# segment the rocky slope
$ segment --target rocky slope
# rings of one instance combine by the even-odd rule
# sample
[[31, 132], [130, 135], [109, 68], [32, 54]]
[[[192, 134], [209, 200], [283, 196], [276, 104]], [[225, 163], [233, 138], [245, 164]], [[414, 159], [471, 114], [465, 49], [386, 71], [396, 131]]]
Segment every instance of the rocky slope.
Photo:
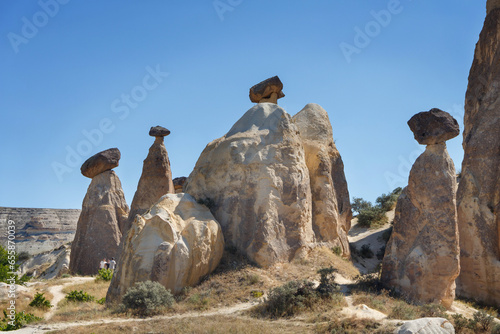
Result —
[[24, 252], [34, 255], [50, 251], [56, 249], [69, 242], [73, 241], [76, 229], [77, 223], [81, 210], [75, 209], [50, 209], [28, 208], [22, 208], [0, 207], [0, 244], [5, 247], [7, 244], [7, 231], [8, 221], [11, 220], [15, 222], [16, 230], [16, 249], [19, 253]]

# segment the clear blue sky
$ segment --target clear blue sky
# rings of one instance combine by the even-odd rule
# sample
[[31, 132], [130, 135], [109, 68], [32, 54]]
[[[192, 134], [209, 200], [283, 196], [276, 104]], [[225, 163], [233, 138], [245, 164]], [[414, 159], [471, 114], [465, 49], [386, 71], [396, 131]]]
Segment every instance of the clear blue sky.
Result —
[[[148, 134], [150, 126], [161, 125], [173, 132], [165, 140], [174, 176], [188, 176], [206, 143], [224, 135], [252, 104], [247, 96], [251, 86], [273, 75], [280, 75], [286, 97], [278, 101], [292, 116], [310, 102], [321, 104], [329, 113], [337, 146], [343, 158], [350, 194], [373, 201], [379, 195], [406, 184], [410, 166], [424, 147], [417, 144], [406, 123], [415, 113], [437, 107], [452, 113], [462, 126], [464, 96], [475, 45], [486, 13], [484, 1], [471, 0], [421, 1], [402, 0], [366, 1], [268, 1], [260, 0], [134, 1], [124, 0], [94, 1], [43, 0], [38, 1], [1, 1], [0, 6], [0, 104], [2, 129], [0, 174], [1, 178], [0, 206], [63, 208], [80, 208], [90, 180], [81, 175], [79, 168], [88, 157], [107, 148], [118, 147], [122, 153], [121, 165], [115, 170], [121, 179], [127, 202], [131, 203], [142, 169], [143, 161], [153, 140]], [[460, 136], [448, 142], [448, 148], [458, 171], [463, 157]]]

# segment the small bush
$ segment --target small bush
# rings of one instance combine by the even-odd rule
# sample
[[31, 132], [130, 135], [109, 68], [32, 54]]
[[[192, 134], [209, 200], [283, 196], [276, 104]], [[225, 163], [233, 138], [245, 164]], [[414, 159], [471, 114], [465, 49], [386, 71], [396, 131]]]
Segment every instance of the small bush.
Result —
[[337, 270], [332, 267], [328, 268], [323, 268], [317, 271], [318, 274], [320, 274], [320, 283], [316, 289], [319, 295], [324, 298], [326, 297], [330, 297], [334, 294], [339, 292], [339, 286], [334, 282], [335, 278], [334, 274]]
[[113, 271], [110, 269], [103, 268], [99, 270], [97, 275], [96, 277], [96, 281], [102, 280], [105, 281], [109, 281], [111, 280], [113, 275]]
[[448, 319], [449, 316], [446, 312], [446, 308], [442, 305], [433, 303], [434, 304], [428, 304], [420, 306], [420, 310], [421, 312], [420, 317], [424, 318], [425, 317], [436, 317]]
[[370, 247], [370, 245], [366, 244], [362, 245], [360, 252], [361, 257], [366, 258], [373, 258], [374, 256], [374, 254]]
[[106, 300], [106, 298], [104, 297], [96, 301], [98, 304], [103, 305], [105, 304]]
[[340, 246], [336, 246], [332, 248], [331, 247], [331, 251], [334, 252], [332, 253], [338, 256], [341, 256], [342, 254], [342, 248]]
[[62, 275], [61, 274], [61, 278], [68, 278], [72, 277], [70, 274], [66, 273]]
[[302, 281], [291, 281], [281, 286], [274, 288], [270, 291], [269, 296], [266, 300], [264, 310], [265, 314], [273, 318], [285, 317], [289, 317], [294, 315], [305, 308], [311, 307], [317, 299], [317, 294], [314, 288], [314, 283], [304, 280]]
[[157, 282], [146, 281], [142, 282], [136, 283], [134, 287], [129, 288], [123, 297], [122, 303], [126, 308], [131, 310], [136, 314], [143, 316], [152, 315], [157, 313], [166, 307], [171, 307], [174, 302], [174, 298], [170, 292], [164, 286]]
[[376, 256], [378, 260], [383, 260], [385, 254], [385, 250], [386, 248], [387, 247], [383, 246], [377, 251]]
[[365, 227], [375, 227], [380, 226], [385, 224], [388, 220], [383, 209], [376, 207], [371, 207], [373, 208], [366, 209], [360, 212], [357, 217], [359, 225]]
[[491, 328], [493, 324], [494, 318], [490, 315], [484, 311], [481, 310], [474, 313], [472, 321], [474, 322], [472, 323], [479, 325], [480, 328], [484, 331], [489, 331]]
[[210, 290], [200, 293], [196, 293], [189, 297], [187, 301], [191, 304], [194, 305], [194, 309], [199, 310], [205, 310], [209, 308], [211, 290]]
[[461, 333], [466, 329], [469, 327], [469, 322], [467, 318], [460, 314], [453, 314], [452, 317], [454, 324], [454, 328], [455, 326], [456, 333]]
[[416, 307], [413, 306], [406, 303], [402, 301], [400, 301], [392, 308], [391, 312], [388, 317], [389, 318], [403, 320], [412, 320], [417, 318], [418, 316]]
[[263, 296], [264, 295], [263, 291], [256, 290], [252, 290], [250, 293], [253, 298], [259, 298]]
[[30, 303], [29, 306], [40, 308], [49, 308], [53, 306], [54, 305], [51, 305], [50, 301], [45, 298], [44, 293], [36, 293], [33, 299]]
[[0, 331], [8, 331], [15, 330], [19, 329], [32, 322], [39, 321], [43, 319], [30, 313], [25, 313], [25, 310], [18, 313], [16, 312], [13, 320], [8, 317], [6, 310], [3, 311], [4, 317], [0, 322]]
[[328, 323], [327, 328], [321, 331], [321, 333], [340, 334], [369, 334], [380, 333], [376, 330], [382, 325], [374, 320], [368, 319], [348, 318], [346, 319], [336, 319]]
[[86, 292], [74, 290], [70, 292], [64, 297], [69, 301], [74, 302], [87, 302], [95, 300], [95, 297], [90, 295]]
[[388, 211], [392, 210], [395, 206], [398, 198], [402, 191], [402, 188], [398, 187], [388, 194], [383, 194], [376, 199], [376, 202], [380, 208], [387, 212]]

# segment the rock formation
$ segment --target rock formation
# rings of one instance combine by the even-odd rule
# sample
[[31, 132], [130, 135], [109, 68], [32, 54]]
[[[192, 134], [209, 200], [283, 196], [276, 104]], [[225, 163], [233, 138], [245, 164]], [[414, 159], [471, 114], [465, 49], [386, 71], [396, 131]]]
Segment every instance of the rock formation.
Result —
[[0, 244], [7, 249], [8, 220], [14, 221], [16, 228], [16, 251], [19, 253], [25, 252], [31, 255], [36, 255], [42, 253], [49, 252], [60, 247], [65, 244], [71, 242], [74, 238], [78, 219], [82, 210], [72, 209], [48, 209], [0, 207]]
[[[185, 191], [207, 205], [221, 225], [226, 243], [233, 246], [260, 266], [266, 267], [278, 262], [285, 262], [306, 254], [316, 243], [322, 241], [345, 247], [345, 233], [350, 215], [349, 199], [340, 160], [335, 157], [336, 147], [324, 148], [319, 141], [313, 141], [312, 134], [314, 126], [328, 128], [329, 123], [320, 106], [310, 105], [295, 120], [306, 131], [307, 151], [311, 164], [311, 172], [308, 168], [303, 140], [293, 119], [279, 105], [268, 103], [259, 103], [249, 110], [238, 120], [226, 135], [208, 144], [198, 160], [184, 187]], [[322, 201], [317, 197], [327, 193], [337, 197]], [[331, 128], [319, 130], [324, 139], [330, 135]], [[335, 175], [318, 176], [319, 170], [327, 170]], [[315, 125], [310, 127], [303, 124], [308, 116]], [[324, 167], [314, 165], [322, 158], [327, 160]], [[315, 176], [312, 193], [310, 175]], [[313, 205], [315, 209], [314, 218], [316, 222], [313, 228]], [[329, 182], [321, 187], [321, 181]], [[345, 194], [347, 198], [338, 199]], [[313, 204], [313, 195], [317, 203]], [[323, 149], [327, 151], [314, 153]]]
[[433, 317], [431, 318], [421, 318], [413, 320], [407, 321], [393, 332], [396, 334], [455, 334], [455, 329], [449, 320], [442, 318]]
[[[456, 201], [456, 175], [454, 165], [446, 149], [444, 140], [458, 134], [455, 127], [447, 127], [454, 122], [451, 115], [436, 109], [431, 111], [417, 114], [408, 123], [412, 129], [418, 129], [415, 136], [426, 133], [426, 141], [436, 143], [427, 145], [425, 152], [416, 160], [410, 172], [408, 186], [404, 189], [397, 202], [393, 232], [387, 244], [382, 267], [382, 281], [387, 287], [392, 288], [417, 302], [427, 303], [434, 302], [440, 303], [446, 307], [450, 307], [455, 297], [455, 280], [460, 271]], [[446, 116], [441, 129], [436, 130], [435, 115]], [[438, 142], [440, 137], [443, 142]]]
[[283, 85], [281, 81], [278, 76], [274, 76], [259, 83], [250, 88], [250, 92], [249, 95], [251, 102], [258, 103], [263, 103], [265, 102], [277, 104], [277, 100], [285, 96], [282, 91]]
[[183, 193], [184, 191], [183, 192], [184, 185], [187, 179], [187, 177], [177, 177], [179, 178], [174, 178], [173, 181], [175, 192], [176, 193]]
[[305, 152], [306, 164], [308, 168], [312, 195], [312, 225], [317, 241], [329, 243], [333, 246], [341, 246], [344, 256], [348, 257], [350, 253], [349, 244], [347, 237], [352, 217], [350, 198], [344, 173], [344, 167], [343, 162], [334, 142], [332, 128], [327, 112], [320, 106], [316, 104], [308, 104], [297, 114], [292, 118], [299, 130]]
[[175, 193], [172, 177], [170, 163], [167, 151], [164, 142], [164, 137], [170, 134], [169, 130], [160, 126], [150, 128], [149, 135], [155, 137], [155, 140], [149, 151], [148, 155], [144, 161], [142, 173], [131, 205], [129, 217], [125, 226], [120, 226], [122, 234], [125, 235], [132, 224], [136, 215], [141, 215], [147, 211], [152, 205], [158, 201], [160, 197], [168, 193]]
[[81, 167], [81, 173], [88, 178], [92, 178], [101, 173], [105, 171], [110, 170], [118, 166], [121, 155], [120, 151], [116, 148], [112, 148], [98, 153], [86, 160]]
[[[83, 201], [81, 214], [78, 221], [77, 228], [71, 251], [70, 272], [86, 275], [97, 274], [99, 263], [103, 258], [107, 259], [118, 256], [119, 251], [119, 244], [122, 236], [119, 227], [124, 225], [128, 217], [129, 208], [126, 203], [120, 181], [116, 173], [103, 167], [119, 163], [114, 161], [116, 154], [110, 155], [101, 152], [88, 159], [82, 167], [82, 172], [90, 170], [105, 170], [93, 177]], [[106, 160], [107, 155], [110, 160]]]
[[119, 302], [126, 290], [137, 282], [149, 280], [157, 281], [175, 293], [180, 292], [183, 287], [196, 285], [202, 277], [212, 272], [220, 261], [224, 247], [224, 241], [220, 226], [206, 207], [199, 204], [189, 194], [167, 194], [160, 199], [147, 213], [141, 216], [137, 215], [130, 230], [124, 240], [124, 251], [121, 255], [107, 295], [107, 302]]
[[500, 82], [500, 1], [487, 1], [488, 13], [475, 52], [473, 63], [470, 71], [468, 88], [466, 94], [463, 141], [464, 155], [460, 182], [457, 197], [461, 255], [461, 272], [457, 282], [457, 293], [462, 296], [475, 299], [481, 302], [498, 307], [500, 303], [500, 134], [500, 96], [499, 92]]

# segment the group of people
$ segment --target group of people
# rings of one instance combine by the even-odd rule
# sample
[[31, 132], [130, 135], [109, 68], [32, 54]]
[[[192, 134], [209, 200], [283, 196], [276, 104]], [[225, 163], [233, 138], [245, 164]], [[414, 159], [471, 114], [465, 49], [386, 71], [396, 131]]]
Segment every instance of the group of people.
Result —
[[99, 269], [110, 269], [114, 271], [116, 267], [116, 262], [114, 257], [109, 261], [105, 258], [102, 260], [101, 260], [100, 264]]

